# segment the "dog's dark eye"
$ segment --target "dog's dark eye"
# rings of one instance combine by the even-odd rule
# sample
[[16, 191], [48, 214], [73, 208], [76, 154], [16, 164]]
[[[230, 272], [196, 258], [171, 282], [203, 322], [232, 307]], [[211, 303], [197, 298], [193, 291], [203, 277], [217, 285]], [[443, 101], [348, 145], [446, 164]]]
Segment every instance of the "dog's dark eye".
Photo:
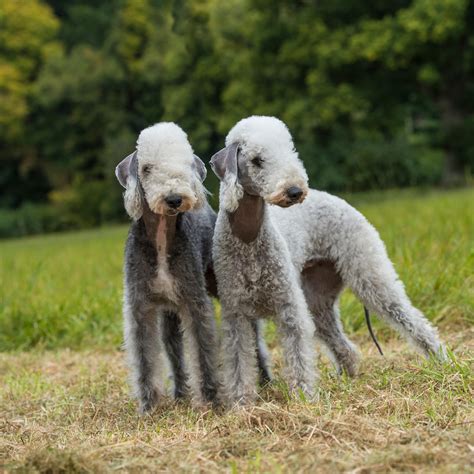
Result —
[[254, 157], [251, 161], [253, 165], [260, 168], [262, 167], [263, 161], [260, 157]]
[[151, 166], [149, 165], [144, 165], [142, 168], [142, 173], [145, 175], [149, 174], [151, 170]]

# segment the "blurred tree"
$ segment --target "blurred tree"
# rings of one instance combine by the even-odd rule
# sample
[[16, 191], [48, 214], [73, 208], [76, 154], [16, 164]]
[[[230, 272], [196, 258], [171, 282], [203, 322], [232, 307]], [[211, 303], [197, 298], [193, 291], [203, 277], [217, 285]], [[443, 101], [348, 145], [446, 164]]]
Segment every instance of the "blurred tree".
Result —
[[[205, 161], [220, 147], [229, 128], [242, 117], [253, 114], [277, 115], [289, 125], [313, 185], [323, 189], [349, 191], [391, 187], [459, 182], [463, 173], [468, 175], [474, 172], [474, 0], [403, 0], [360, 2], [341, 0], [115, 0], [100, 3], [93, 0], [4, 0], [0, 5], [0, 183], [3, 191], [0, 206], [15, 207], [31, 201], [50, 201], [64, 218], [64, 225], [83, 226], [123, 218], [119, 188], [113, 174], [115, 163], [132, 150], [138, 131], [160, 120], [177, 121], [188, 134], [195, 150]], [[207, 184], [216, 199], [217, 181], [211, 172]], [[40, 211], [48, 222], [44, 227], [36, 223], [31, 228], [51, 228], [51, 213]], [[31, 206], [24, 215], [32, 216]]]
[[37, 0], [27, 0], [19, 2], [14, 0], [4, 0], [0, 5], [0, 125], [1, 139], [13, 139], [23, 132], [23, 122], [28, 112], [27, 97], [31, 87], [31, 83], [36, 76], [41, 65], [50, 57], [59, 51], [59, 45], [54, 38], [60, 25], [49, 8]]
[[[381, 186], [408, 185], [439, 182], [441, 171], [440, 155], [432, 149], [444, 145], [446, 161], [445, 177], [453, 167], [458, 172], [465, 164], [460, 153], [449, 153], [451, 140], [439, 141], [456, 124], [466, 123], [459, 118], [473, 115], [472, 98], [466, 101], [466, 86], [472, 76], [472, 3], [465, 0], [422, 0], [390, 2], [378, 1], [368, 3], [326, 0], [307, 2], [256, 0], [232, 0], [225, 3], [214, 1], [210, 27], [216, 35], [217, 56], [223, 61], [230, 76], [222, 96], [223, 108], [217, 128], [223, 133], [240, 117], [252, 113], [273, 114], [282, 117], [294, 132], [300, 153], [307, 165], [314, 183], [328, 189], [355, 190]], [[378, 176], [386, 172], [386, 155], [391, 143], [402, 145], [404, 152], [391, 164], [400, 170], [396, 175]], [[371, 161], [364, 161], [365, 154], [354, 155], [353, 151], [371, 142]], [[354, 167], [366, 168], [365, 179], [352, 180]], [[431, 159], [432, 166], [424, 166]], [[439, 133], [433, 133], [433, 124]]]
[[[397, 73], [404, 73], [408, 87], [404, 87], [402, 96], [391, 94], [401, 101], [409, 102], [410, 96], [420, 101], [429, 101], [433, 103], [442, 133], [442, 144], [445, 150], [445, 179], [449, 181], [455, 173], [467, 164], [460, 153], [455, 154], [451, 136], [464, 127], [465, 119], [474, 112], [474, 94], [468, 91], [468, 84], [472, 81], [474, 45], [474, 4], [466, 0], [415, 0], [406, 8], [400, 9], [393, 15], [388, 15], [379, 20], [365, 19], [357, 24], [344, 28], [345, 37], [341, 46], [340, 38], [332, 34], [333, 42], [332, 52], [327, 55], [327, 59], [339, 59], [342, 64], [353, 65], [359, 62], [375, 65], [378, 69], [387, 70], [389, 79], [395, 79]], [[390, 84], [394, 90], [398, 89], [398, 83], [394, 81]], [[371, 88], [372, 92], [379, 90], [375, 82]], [[343, 53], [337, 55], [336, 50]]]
[[[0, 175], [0, 186], [2, 190], [0, 205], [5, 206], [16, 205], [21, 199], [21, 193], [24, 192], [34, 198], [42, 193], [47, 186], [41, 179], [41, 173], [37, 168], [37, 154], [30, 145], [27, 124], [28, 115], [30, 111], [28, 101], [34, 82], [42, 65], [60, 51], [60, 44], [55, 40], [59, 24], [49, 7], [36, 0], [25, 0], [20, 2], [13, 0], [3, 0], [0, 4], [0, 158], [1, 162]], [[22, 183], [22, 189], [18, 188], [18, 183]]]
[[66, 50], [70, 50], [75, 46], [79, 44], [86, 44], [94, 48], [100, 49], [104, 43], [110, 31], [111, 25], [115, 20], [115, 14], [123, 0], [110, 0], [98, 2], [95, 0], [45, 0], [50, 6], [60, 21], [61, 26], [58, 35], [59, 39], [63, 44]]
[[174, 19], [169, 43], [163, 53], [164, 81], [163, 93], [164, 119], [178, 121], [189, 134], [200, 154], [209, 154], [216, 141], [215, 129], [216, 117], [216, 109], [220, 102], [220, 94], [225, 76], [219, 58], [215, 56], [214, 47], [209, 29], [210, 0], [197, 0], [193, 2], [184, 2], [173, 9]]

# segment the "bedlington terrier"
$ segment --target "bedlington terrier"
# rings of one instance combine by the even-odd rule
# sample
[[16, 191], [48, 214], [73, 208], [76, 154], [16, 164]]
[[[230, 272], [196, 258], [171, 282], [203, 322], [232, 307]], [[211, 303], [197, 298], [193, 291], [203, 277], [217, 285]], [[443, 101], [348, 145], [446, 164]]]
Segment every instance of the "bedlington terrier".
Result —
[[219, 385], [217, 370], [217, 342], [213, 306], [207, 291], [212, 282], [211, 244], [216, 215], [207, 202], [205, 189], [202, 183], [206, 175], [206, 169], [202, 161], [195, 155], [183, 130], [174, 123], [160, 123], [143, 130], [139, 135], [136, 151], [124, 159], [116, 168], [116, 175], [121, 185], [125, 187], [124, 202], [127, 212], [133, 220], [125, 247], [124, 282], [124, 341], [131, 373], [131, 382], [142, 413], [149, 411], [162, 400], [165, 393], [166, 353], [173, 373], [175, 398], [183, 397], [190, 392], [196, 404], [216, 401]]
[[290, 372], [290, 384], [309, 392], [314, 379], [312, 346], [309, 340], [313, 334], [313, 325], [308, 314], [312, 314], [318, 340], [322, 342], [339, 372], [344, 370], [350, 375], [356, 375], [359, 357], [358, 350], [343, 332], [338, 309], [338, 299], [343, 287], [348, 286], [368, 309], [372, 310], [404, 336], [423, 354], [445, 359], [445, 350], [435, 329], [419, 310], [413, 307], [396, 273], [378, 233], [362, 215], [343, 200], [324, 192], [308, 189], [307, 173], [294, 148], [292, 138], [285, 124], [274, 117], [251, 116], [237, 123], [227, 135], [225, 148], [212, 156], [211, 165], [220, 180], [220, 208], [215, 229], [213, 249], [214, 266], [222, 308], [226, 384], [232, 401], [246, 402], [254, 397], [256, 375], [254, 349], [255, 340], [250, 330], [250, 322], [276, 313]]

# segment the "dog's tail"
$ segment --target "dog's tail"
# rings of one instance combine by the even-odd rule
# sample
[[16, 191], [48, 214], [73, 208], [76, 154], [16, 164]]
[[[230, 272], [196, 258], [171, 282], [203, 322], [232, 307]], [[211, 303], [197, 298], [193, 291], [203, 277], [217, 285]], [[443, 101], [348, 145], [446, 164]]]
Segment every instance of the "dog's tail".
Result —
[[384, 356], [383, 352], [373, 331], [371, 323], [370, 316], [368, 309], [364, 306], [365, 317], [369, 332], [373, 341], [377, 348], [381, 356]]

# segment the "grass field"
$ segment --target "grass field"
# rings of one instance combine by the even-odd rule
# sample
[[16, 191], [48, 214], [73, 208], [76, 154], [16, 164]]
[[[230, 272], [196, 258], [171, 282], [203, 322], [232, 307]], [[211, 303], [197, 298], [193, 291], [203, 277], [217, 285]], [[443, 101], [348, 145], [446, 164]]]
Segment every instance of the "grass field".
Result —
[[[374, 324], [387, 356], [378, 356], [367, 335], [361, 306], [348, 291], [342, 298], [343, 324], [365, 354], [360, 377], [353, 379], [337, 379], [323, 359], [319, 402], [312, 404], [288, 400], [279, 384], [262, 392], [262, 399], [254, 408], [224, 413], [191, 409], [188, 405], [165, 406], [148, 418], [139, 418], [129, 397], [121, 347], [121, 281], [122, 251], [126, 228], [120, 227], [0, 242], [0, 469], [28, 472], [176, 471], [281, 472], [385, 472], [389, 471], [472, 472], [474, 468], [473, 406], [474, 236], [474, 189], [445, 192], [412, 191], [348, 197], [379, 230], [412, 299], [437, 325], [453, 350], [451, 362], [443, 367], [420, 359], [385, 326]], [[271, 325], [267, 334], [277, 371], [281, 363], [276, 337]]]

